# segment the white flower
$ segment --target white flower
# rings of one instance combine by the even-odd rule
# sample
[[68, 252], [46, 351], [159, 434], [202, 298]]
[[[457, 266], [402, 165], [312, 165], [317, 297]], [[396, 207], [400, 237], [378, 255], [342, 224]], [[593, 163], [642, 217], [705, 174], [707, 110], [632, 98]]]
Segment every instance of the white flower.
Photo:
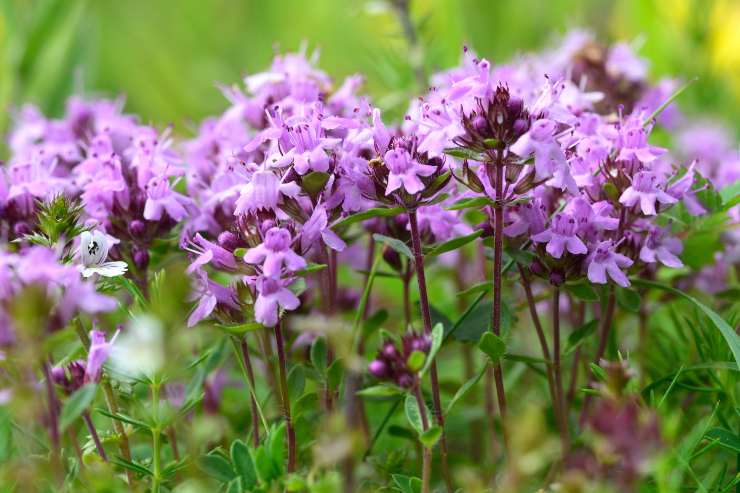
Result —
[[128, 325], [127, 329], [123, 331], [111, 350], [110, 358], [114, 368], [124, 374], [133, 377], [145, 376], [151, 379], [164, 366], [164, 332], [161, 322], [156, 318], [150, 315], [142, 315], [134, 318]]
[[89, 277], [94, 274], [98, 274], [107, 277], [112, 277], [123, 275], [127, 270], [127, 264], [122, 261], [116, 261], [106, 262], [109, 248], [109, 241], [105, 234], [97, 230], [91, 233], [87, 231], [83, 232], [80, 236], [80, 242], [79, 253], [82, 264], [79, 269], [84, 277]]

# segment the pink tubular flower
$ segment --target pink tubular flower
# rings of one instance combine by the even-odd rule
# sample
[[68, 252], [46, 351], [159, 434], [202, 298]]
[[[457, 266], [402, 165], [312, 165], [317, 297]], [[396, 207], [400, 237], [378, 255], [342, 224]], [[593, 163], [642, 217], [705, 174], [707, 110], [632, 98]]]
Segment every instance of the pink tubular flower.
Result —
[[304, 223], [301, 233], [301, 249], [305, 252], [309, 250], [316, 240], [321, 238], [326, 245], [336, 251], [343, 251], [346, 247], [346, 243], [328, 227], [328, 217], [325, 206], [319, 203], [315, 208], [309, 220]]
[[681, 253], [683, 249], [683, 245], [679, 239], [667, 235], [667, 228], [651, 227], [647, 232], [644, 243], [639, 253], [639, 259], [646, 263], [654, 263], [658, 261], [669, 267], [676, 268], [680, 268], [684, 265], [677, 255]]
[[511, 222], [505, 227], [503, 231], [506, 236], [515, 237], [524, 234], [535, 235], [544, 231], [545, 227], [546, 217], [544, 211], [544, 207], [539, 199], [534, 198], [530, 201], [522, 204], [517, 204], [508, 209], [508, 219]]
[[263, 243], [255, 247], [248, 250], [244, 257], [245, 262], [251, 264], [261, 264], [264, 275], [272, 277], [279, 276], [284, 265], [289, 271], [296, 271], [306, 267], [306, 261], [291, 249], [291, 235], [288, 230], [278, 227], [271, 227], [266, 234]]
[[553, 217], [550, 228], [531, 237], [534, 242], [547, 242], [546, 250], [553, 258], [560, 258], [565, 250], [573, 254], [584, 254], [589, 251], [581, 239], [576, 235], [577, 225], [575, 218], [567, 214], [559, 213]]
[[655, 205], [657, 201], [663, 204], [673, 204], [677, 202], [677, 199], [673, 197], [660, 188], [662, 181], [654, 173], [647, 171], [640, 171], [633, 176], [632, 181], [632, 185], [627, 188], [619, 198], [620, 203], [632, 208], [639, 200], [642, 212], [646, 215], [656, 215], [656, 210]]
[[533, 123], [529, 131], [520, 137], [510, 148], [512, 152], [523, 158], [527, 158], [530, 154], [534, 154], [534, 163], [538, 179], [550, 178], [556, 170], [560, 170], [559, 176], [555, 177], [557, 186], [570, 188], [570, 182], [565, 175], [567, 168], [567, 162], [562, 148], [554, 137], [557, 127], [557, 122], [547, 119], [539, 119]]
[[84, 382], [87, 383], [99, 382], [102, 372], [102, 368], [110, 353], [113, 344], [118, 334], [118, 330], [113, 336], [110, 341], [106, 341], [104, 332], [97, 330], [92, 330], [89, 334], [91, 343], [85, 370]]
[[622, 272], [621, 268], [629, 268], [634, 262], [627, 257], [614, 251], [615, 247], [611, 240], [607, 240], [598, 243], [596, 247], [588, 257], [586, 261], [588, 278], [591, 282], [599, 284], [605, 284], [608, 280], [606, 274], [619, 285], [623, 287], [629, 286], [630, 282], [626, 275]]
[[276, 325], [278, 320], [278, 311], [280, 307], [286, 310], [295, 310], [300, 304], [298, 297], [286, 287], [289, 282], [288, 280], [262, 276], [256, 280], [258, 296], [254, 306], [255, 316], [256, 321], [267, 327], [272, 327]]
[[188, 268], [186, 272], [191, 273], [200, 268], [205, 264], [212, 263], [216, 268], [224, 270], [234, 270], [237, 266], [233, 253], [216, 244], [205, 239], [199, 233], [194, 236], [193, 243], [194, 249], [190, 251], [198, 255]]
[[631, 161], [635, 159], [643, 163], [650, 163], [668, 151], [663, 148], [652, 146], [647, 143], [647, 132], [638, 118], [633, 118], [625, 123], [624, 127], [620, 130], [618, 140], [620, 151], [618, 155], [618, 160]]
[[300, 192], [300, 188], [295, 182], [283, 183], [275, 173], [269, 170], [258, 170], [253, 174], [250, 182], [241, 189], [240, 195], [236, 202], [235, 215], [239, 215], [258, 210], [275, 210], [281, 201], [283, 196], [294, 197]]
[[166, 212], [174, 221], [179, 221], [185, 218], [188, 214], [185, 205], [190, 204], [190, 199], [172, 190], [166, 177], [162, 176], [152, 178], [148, 183], [146, 187], [147, 191], [147, 199], [145, 205], [143, 216], [146, 220], [156, 221], [161, 219], [163, 212]]
[[430, 176], [438, 169], [434, 166], [424, 165], [416, 162], [406, 150], [402, 148], [394, 148], [386, 152], [384, 159], [389, 170], [388, 182], [385, 193], [388, 195], [394, 191], [402, 187], [410, 194], [414, 194], [423, 190], [424, 186], [418, 176]]

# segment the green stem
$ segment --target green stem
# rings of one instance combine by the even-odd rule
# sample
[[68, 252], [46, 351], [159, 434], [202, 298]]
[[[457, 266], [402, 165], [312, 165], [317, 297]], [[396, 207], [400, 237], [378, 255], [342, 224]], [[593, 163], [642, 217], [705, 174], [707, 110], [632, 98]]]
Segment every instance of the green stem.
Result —
[[153, 475], [151, 493], [159, 493], [161, 482], [161, 430], [159, 427], [159, 405], [160, 383], [156, 382], [151, 384], [152, 400], [152, 417], [155, 424], [151, 430], [153, 442], [152, 443], [152, 461]]

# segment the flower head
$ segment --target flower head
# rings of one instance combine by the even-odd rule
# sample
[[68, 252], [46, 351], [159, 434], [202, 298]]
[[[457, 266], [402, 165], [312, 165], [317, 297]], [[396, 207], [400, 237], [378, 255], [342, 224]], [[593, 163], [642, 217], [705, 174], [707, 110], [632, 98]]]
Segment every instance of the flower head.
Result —
[[94, 274], [98, 274], [107, 277], [114, 277], [122, 275], [127, 271], [127, 264], [122, 261], [116, 261], [106, 262], [107, 257], [110, 246], [107, 236], [99, 230], [96, 230], [91, 233], [87, 231], [83, 232], [80, 236], [79, 256], [82, 263], [79, 267], [83, 277], [89, 277]]

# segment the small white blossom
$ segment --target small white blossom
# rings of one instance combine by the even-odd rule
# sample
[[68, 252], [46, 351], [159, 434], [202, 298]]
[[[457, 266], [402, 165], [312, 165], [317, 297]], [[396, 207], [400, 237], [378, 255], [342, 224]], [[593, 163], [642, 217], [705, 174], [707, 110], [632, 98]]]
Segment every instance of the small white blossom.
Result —
[[127, 270], [127, 264], [122, 261], [114, 261], [106, 262], [106, 260], [110, 246], [106, 235], [97, 230], [91, 233], [87, 231], [83, 232], [80, 236], [80, 242], [79, 253], [82, 264], [79, 268], [83, 276], [87, 278], [95, 274], [107, 277], [113, 277], [123, 275]]
[[113, 366], [122, 373], [134, 377], [145, 376], [151, 379], [164, 366], [164, 332], [161, 322], [156, 318], [150, 315], [141, 315], [133, 319], [129, 324], [126, 330], [122, 332], [116, 343], [112, 348], [110, 356]]

